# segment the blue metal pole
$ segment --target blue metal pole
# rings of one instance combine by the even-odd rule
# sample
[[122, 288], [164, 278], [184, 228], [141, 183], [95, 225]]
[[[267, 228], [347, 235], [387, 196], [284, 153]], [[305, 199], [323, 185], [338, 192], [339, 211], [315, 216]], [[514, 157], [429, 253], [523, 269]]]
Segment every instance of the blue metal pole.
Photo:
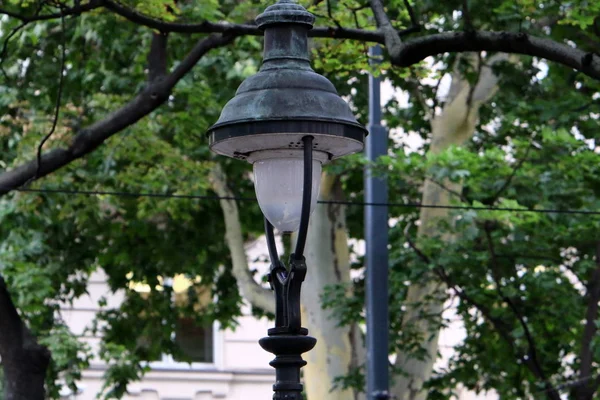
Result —
[[[367, 337], [367, 399], [372, 400], [389, 399], [388, 352], [388, 329], [389, 325], [388, 300], [388, 208], [384, 206], [366, 206], [365, 211], [366, 271], [366, 307]], [[369, 80], [369, 134], [366, 141], [366, 155], [369, 161], [375, 161], [379, 156], [387, 154], [387, 146], [388, 136], [386, 128], [381, 125], [380, 79], [370, 75]], [[368, 167], [365, 172], [365, 199], [367, 203], [388, 203], [388, 191], [386, 179], [375, 177]], [[369, 53], [373, 59], [373, 63], [378, 63], [383, 51], [378, 45], [370, 48]]]

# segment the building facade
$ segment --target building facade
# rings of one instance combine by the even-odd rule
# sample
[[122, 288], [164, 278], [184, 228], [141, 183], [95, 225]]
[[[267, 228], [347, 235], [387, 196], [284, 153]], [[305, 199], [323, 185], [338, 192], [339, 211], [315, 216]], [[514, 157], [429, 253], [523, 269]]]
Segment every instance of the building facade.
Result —
[[[183, 322], [177, 333], [181, 338], [180, 345], [190, 357], [198, 361], [191, 364], [178, 361], [169, 356], [164, 356], [161, 360], [150, 363], [152, 370], [144, 376], [143, 381], [130, 383], [125, 400], [207, 400], [218, 399], [229, 400], [272, 399], [272, 388], [275, 378], [274, 369], [268, 365], [274, 357], [258, 346], [258, 339], [265, 335], [272, 322], [264, 318], [258, 319], [251, 315], [249, 307], [244, 307], [238, 320], [239, 324], [235, 330], [221, 330], [217, 324], [206, 330], [195, 329]], [[73, 332], [90, 345], [96, 355], [100, 345], [100, 338], [86, 334], [100, 308], [98, 304], [101, 299], [105, 299], [107, 308], [118, 308], [123, 299], [123, 293], [112, 293], [108, 286], [103, 271], [93, 273], [88, 285], [88, 295], [81, 297], [72, 304], [62, 308], [61, 315]], [[63, 400], [94, 400], [102, 390], [106, 365], [97, 357], [83, 374], [78, 393], [64, 393]], [[445, 366], [453, 353], [453, 348], [464, 340], [465, 333], [461, 323], [452, 312], [447, 310], [445, 318], [455, 321], [440, 332], [440, 357], [436, 364], [437, 368]], [[494, 392], [477, 394], [464, 390], [458, 390], [456, 400], [495, 400], [499, 397]], [[177, 296], [177, 282], [171, 282]], [[140, 291], [146, 290], [141, 286], [131, 288]]]
[[[267, 399], [272, 397], [272, 385], [275, 379], [274, 370], [268, 365], [273, 356], [260, 348], [257, 340], [264, 336], [272, 323], [265, 319], [258, 319], [250, 315], [250, 309], [243, 309], [243, 315], [238, 319], [239, 325], [235, 330], [221, 330], [216, 323], [211, 329], [203, 330], [195, 329], [182, 321], [178, 334], [181, 339], [180, 345], [197, 363], [180, 362], [168, 356], [150, 364], [152, 370], [139, 382], [132, 382], [128, 388], [127, 400], [207, 400], [218, 399], [231, 400], [254, 399]], [[98, 351], [101, 339], [86, 333], [99, 309], [99, 299], [106, 299], [106, 308], [117, 308], [123, 299], [123, 293], [111, 293], [103, 272], [95, 272], [90, 279], [87, 294], [70, 305], [62, 307], [62, 316], [73, 332], [90, 345], [95, 355]], [[64, 400], [94, 400], [101, 391], [104, 381], [103, 376], [107, 366], [96, 357], [91, 363], [90, 368], [84, 372], [78, 393], [64, 393]]]

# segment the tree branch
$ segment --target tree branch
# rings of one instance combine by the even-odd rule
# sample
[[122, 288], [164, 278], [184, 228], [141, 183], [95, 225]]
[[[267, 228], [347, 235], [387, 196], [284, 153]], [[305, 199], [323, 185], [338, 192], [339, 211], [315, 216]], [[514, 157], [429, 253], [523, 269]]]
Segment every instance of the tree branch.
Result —
[[[264, 32], [255, 25], [249, 24], [213, 23], [207, 21], [192, 24], [188, 23], [168, 22], [155, 19], [142, 14], [128, 7], [122, 5], [110, 0], [102, 0], [106, 8], [134, 23], [164, 32], [183, 33], [215, 33], [234, 34], [239, 36], [243, 35], [262, 36]], [[320, 27], [316, 27], [309, 31], [309, 36], [314, 37], [349, 39], [361, 41], [384, 43], [383, 35], [378, 31], [346, 28]], [[405, 35], [413, 31], [398, 31], [398, 35]]]
[[167, 72], [168, 57], [167, 54], [167, 47], [168, 35], [163, 33], [154, 33], [149, 54], [147, 60], [149, 73], [148, 80], [152, 82], [165, 76]]
[[[0, 355], [4, 372], [4, 380], [7, 385], [3, 388], [7, 398], [14, 399], [40, 399], [44, 397], [32, 396], [35, 391], [43, 388], [43, 379], [51, 359], [51, 354], [47, 347], [40, 345], [19, 314], [8, 290], [4, 279], [0, 274]], [[39, 387], [32, 380], [36, 376], [40, 378]], [[34, 387], [31, 393], [26, 389]]]
[[220, 23], [213, 23], [206, 21], [192, 24], [188, 23], [162, 21], [145, 15], [131, 8], [111, 0], [100, 0], [103, 6], [107, 9], [125, 18], [131, 22], [163, 32], [184, 33], [219, 33], [243, 35], [263, 35], [262, 31], [255, 25]]
[[533, 142], [535, 138], [536, 134], [534, 133], [531, 137], [529, 145], [526, 150], [523, 156], [515, 165], [512, 170], [510, 175], [505, 181], [500, 189], [496, 192], [492, 198], [492, 205], [496, 202], [505, 190], [509, 187], [517, 173], [527, 159], [531, 150], [533, 146]]
[[3, 62], [6, 56], [8, 48], [8, 45], [13, 36], [15, 35], [23, 28], [29, 23], [27, 22], [23, 22], [20, 24], [11, 31], [6, 37], [3, 42], [2, 50], [0, 52], [0, 64]]
[[[587, 300], [586, 323], [584, 330], [581, 344], [580, 361], [580, 379], [587, 379], [592, 373], [593, 356], [592, 341], [596, 335], [597, 329], [596, 323], [599, 313], [600, 291], [600, 240], [596, 246], [596, 268], [593, 272], [588, 284]], [[593, 393], [597, 390], [597, 386], [591, 385], [586, 380], [586, 384], [577, 389], [583, 392], [578, 398], [592, 398]]]
[[12, 353], [17, 351], [21, 346], [21, 327], [22, 321], [19, 315], [8, 291], [6, 285], [4, 278], [0, 275], [0, 325], [3, 329], [0, 329], [0, 356], [4, 359], [10, 358]]
[[[41, 167], [36, 179], [40, 178], [91, 152], [113, 135], [136, 122], [156, 109], [167, 100], [174, 86], [189, 72], [202, 56], [212, 49], [224, 46], [231, 43], [235, 37], [231, 35], [226, 36], [214, 35], [200, 41], [181, 62], [173, 72], [161, 79], [152, 82], [127, 104], [104, 119], [93, 124], [79, 131], [68, 148], [60, 148], [54, 149], [44, 154], [41, 159]], [[36, 175], [37, 163], [35, 159], [0, 175], [0, 196], [23, 185]]]
[[[348, 39], [386, 44], [393, 64], [399, 66], [407, 66], [417, 63], [427, 57], [448, 52], [495, 51], [536, 56], [576, 69], [596, 79], [600, 79], [600, 57], [548, 39], [534, 37], [523, 33], [482, 31], [466, 32], [448, 32], [420, 37], [404, 42], [400, 38], [418, 30], [418, 26], [398, 31], [393, 28], [385, 11], [381, 0], [371, 0], [371, 6], [380, 30], [376, 31], [358, 29], [319, 27], [309, 31], [309, 36], [316, 37]], [[135, 23], [165, 32], [194, 33], [223, 33], [241, 35], [255, 35], [259, 36], [263, 34], [255, 25], [204, 22], [196, 24], [174, 23], [157, 20], [110, 0], [96, 0], [102, 2], [105, 7]]]
[[[516, 354], [517, 350], [514, 340], [510, 335], [508, 326], [501, 320], [499, 318], [493, 317], [491, 311], [481, 304], [477, 302], [464, 291], [458, 288], [450, 279], [443, 268], [436, 268], [434, 271], [455, 293], [461, 300], [473, 306], [482, 313], [482, 314], [495, 328], [498, 333], [513, 350]], [[545, 379], [542, 379], [546, 388], [546, 393], [551, 400], [561, 400], [560, 396], [556, 389], [549, 384]], [[538, 379], [541, 379], [536, 370], [532, 369], [531, 363], [527, 363], [528, 367]]]
[[516, 263], [515, 259], [520, 258], [526, 259], [541, 260], [550, 261], [561, 264], [563, 260], [559, 258], [553, 257], [549, 254], [548, 256], [535, 254], [496, 254], [496, 258], [509, 258], [512, 262]]
[[42, 152], [44, 144], [48, 141], [55, 131], [57, 126], [60, 113], [60, 109], [63, 90], [66, 58], [66, 37], [64, 16], [61, 16], [61, 59], [58, 83], [58, 88], [55, 103], [55, 110], [52, 125], [50, 130], [39, 143], [37, 151], [37, 163], [36, 174], [30, 179], [34, 181], [38, 177], [41, 169], [42, 159]]
[[433, 97], [432, 95], [433, 104], [431, 108], [430, 119], [432, 120], [435, 118], [436, 114], [436, 110], [438, 106], [439, 102], [438, 97], [439, 90], [442, 80], [443, 77], [440, 77], [437, 81], [433, 89]]
[[[513, 337], [510, 334], [510, 329], [505, 322], [498, 318], [493, 316], [490, 310], [485, 306], [476, 301], [463, 290], [456, 285], [441, 265], [437, 265], [432, 269], [438, 277], [463, 301], [473, 306], [480, 311], [485, 318], [494, 326], [499, 335], [503, 338], [516, 354], [518, 350]], [[548, 382], [544, 376], [543, 371], [537, 368], [530, 362], [526, 364], [536, 377], [544, 382], [546, 389], [546, 393], [551, 400], [560, 400], [560, 396], [556, 389]], [[425, 262], [430, 265], [432, 263], [431, 259], [418, 248], [409, 237], [407, 229], [405, 229], [405, 236], [410, 248], [414, 250], [417, 255]]]
[[593, 389], [592, 394], [600, 387], [600, 375], [597, 375], [594, 381], [592, 388]]
[[468, 5], [468, 0], [463, 0], [462, 3], [462, 13], [464, 21], [463, 27], [466, 32], [470, 32], [474, 31], [474, 26], [470, 15], [470, 11]]
[[[445, 270], [441, 265], [436, 265], [433, 271], [459, 298], [471, 304], [481, 312], [496, 328], [501, 336], [504, 337], [508, 344], [514, 349], [514, 342], [508, 333], [509, 332], [508, 328], [504, 322], [497, 318], [494, 318], [489, 310], [484, 306], [475, 301], [453, 282]], [[416, 246], [408, 234], [408, 229], [405, 229], [404, 234], [409, 246], [417, 255], [420, 259], [429, 265], [433, 264], [429, 256], [428, 256]]]
[[480, 51], [501, 52], [534, 56], [556, 62], [579, 71], [595, 79], [600, 80], [600, 56], [577, 49], [550, 39], [540, 38], [523, 33], [484, 31], [474, 32], [448, 32], [424, 36], [403, 42], [400, 50], [396, 53], [390, 52], [391, 59], [393, 65], [404, 67], [414, 64], [430, 56], [451, 52], [476, 52]]
[[484, 229], [490, 255], [492, 270], [492, 277], [496, 285], [496, 289], [500, 297], [510, 308], [522, 327], [528, 344], [528, 358], [525, 362], [536, 377], [543, 381], [545, 386], [546, 392], [549, 398], [553, 400], [560, 400], [560, 393], [550, 383], [547, 378], [539, 361], [535, 341], [526, 321], [510, 297], [506, 296], [503, 291], [498, 273], [499, 267], [491, 233], [492, 228], [488, 220], [484, 224]]
[[339, 28], [342, 28], [342, 26], [338, 20], [334, 18], [333, 13], [331, 2], [331, 0], [326, 0], [327, 10], [328, 15], [329, 19], [333, 21], [335, 25]]
[[221, 198], [220, 203], [223, 213], [226, 229], [225, 237], [230, 251], [232, 262], [233, 272], [243, 297], [253, 305], [273, 314], [275, 313], [275, 303], [272, 291], [262, 287], [255, 281], [249, 268], [245, 251], [238, 208], [234, 193], [229, 188], [227, 184], [227, 177], [218, 162], [212, 170], [209, 178], [213, 189]]
[[517, 351], [514, 339], [509, 335], [510, 330], [506, 323], [499, 318], [494, 317], [488, 308], [475, 300], [462, 289], [455, 284], [442, 266], [437, 266], [434, 271], [439, 278], [463, 301], [467, 304], [470, 304], [478, 310], [483, 316], [486, 319], [492, 324], [498, 333], [512, 349], [516, 356]]
[[[472, 84], [470, 84], [470, 87], [466, 102], [467, 104], [467, 109], [471, 111], [473, 101], [473, 97], [476, 89], [478, 85], [481, 81], [481, 77], [484, 63], [481, 52], [477, 52], [476, 55], [477, 56], [476, 61], [476, 78]], [[467, 111], [468, 116], [469, 111]]]
[[420, 25], [417, 18], [413, 8], [412, 7], [409, 0], [404, 0], [405, 5], [409, 14], [410, 20], [411, 20], [412, 28], [417, 29], [415, 30], [420, 30]]
[[391, 23], [385, 11], [382, 0], [370, 0], [371, 7], [377, 24], [384, 37], [384, 42], [388, 52], [392, 58], [396, 58], [403, 46], [400, 36]]
[[463, 202], [470, 205], [470, 201], [466, 198], [459, 192], [450, 188], [449, 188], [442, 183], [430, 177], [426, 178], [435, 184], [442, 189], [448, 192], [448, 193], [457, 197]]
[[3, 66], [3, 62], [6, 56], [7, 51], [9, 42], [16, 33], [27, 25], [27, 22], [23, 22], [18, 26], [13, 29], [10, 34], [7, 35], [3, 42], [2, 50], [0, 52], [0, 70], [5, 79], [7, 83], [10, 82], [10, 78], [7, 73]]
[[[485, 31], [459, 32], [450, 32], [428, 35], [402, 42], [402, 37], [420, 30], [415, 26], [402, 30], [394, 30], [380, 0], [371, 0], [371, 5], [380, 29], [376, 31], [359, 29], [324, 27], [317, 27], [308, 32], [310, 37], [348, 39], [385, 44], [393, 65], [403, 67], [409, 66], [419, 62], [427, 57], [450, 52], [477, 52], [481, 51], [513, 53], [540, 57], [575, 69], [595, 79], [600, 79], [600, 56], [549, 39], [534, 37], [523, 32]], [[104, 6], [108, 9], [135, 23], [163, 32], [196, 33], [223, 33], [229, 35], [254, 35], [259, 36], [264, 33], [254, 25], [203, 22], [195, 24], [168, 22], [154, 19], [111, 0], [92, 0], [83, 6], [64, 9], [62, 15], [75, 15]], [[13, 13], [0, 8], [0, 12], [28, 22], [59, 18], [61, 13], [30, 17]]]
[[[112, 0], [91, 0], [86, 4], [78, 7], [66, 8], [60, 13], [30, 16], [14, 13], [8, 10], [0, 8], [0, 13], [20, 20], [26, 23], [60, 18], [62, 16], [76, 15], [103, 7], [125, 18], [131, 22], [165, 33], [220, 33], [239, 36], [245, 35], [262, 36], [264, 32], [255, 25], [251, 24], [214, 23], [206, 21], [195, 23], [169, 22], [152, 18]], [[337, 27], [317, 27], [309, 31], [309, 36], [314, 37], [349, 39], [368, 42], [384, 43], [384, 35], [378, 31]], [[402, 36], [415, 32], [414, 27], [404, 30], [399, 30], [397, 35]]]
[[478, 53], [478, 60], [480, 64], [478, 67], [480, 70], [478, 79], [474, 87], [471, 100], [474, 103], [482, 104], [490, 100], [497, 91], [500, 78], [499, 74], [495, 73], [494, 68], [498, 63], [507, 62], [517, 63], [517, 57], [506, 53], [497, 53], [485, 59], [481, 59], [481, 53]]
[[87, 4], [81, 5], [76, 5], [73, 7], [63, 7], [60, 12], [56, 13], [39, 15], [37, 13], [30, 16], [13, 12], [2, 8], [0, 8], [0, 14], [6, 15], [10, 17], [18, 19], [25, 23], [26, 23], [56, 19], [63, 17], [75, 15], [80, 15], [81, 13], [90, 11], [99, 8], [103, 6], [103, 0], [90, 0]]

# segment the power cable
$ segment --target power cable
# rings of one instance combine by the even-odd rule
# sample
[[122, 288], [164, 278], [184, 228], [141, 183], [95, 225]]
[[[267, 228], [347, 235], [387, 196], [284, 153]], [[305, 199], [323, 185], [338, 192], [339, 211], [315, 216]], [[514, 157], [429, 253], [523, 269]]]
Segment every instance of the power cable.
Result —
[[[216, 200], [256, 201], [256, 198], [248, 197], [205, 195], [191, 195], [168, 193], [137, 192], [86, 190], [64, 189], [56, 189], [42, 188], [38, 189], [28, 188], [20, 188], [11, 190], [26, 193], [61, 194], [78, 195], [102, 195], [126, 197], [170, 198], [181, 199]], [[396, 203], [392, 202], [384, 203], [378, 203], [346, 201], [317, 201], [321, 204], [332, 204], [352, 206], [377, 206], [398, 207], [452, 209], [521, 212], [568, 214], [591, 215], [600, 215], [600, 211], [584, 210], [533, 209], [524, 209], [504, 207], [484, 207], [462, 206], [449, 206], [427, 205], [415, 203]], [[582, 379], [566, 381], [554, 387], [561, 392], [571, 387], [582, 383], [597, 376], [592, 375]], [[535, 392], [536, 395], [549, 391], [548, 389]], [[10, 190], [8, 187], [3, 189]]]
[[[328, 204], [352, 206], [378, 206], [395, 207], [418, 208], [447, 209], [461, 210], [492, 211], [537, 213], [550, 214], [600, 215], [600, 211], [584, 210], [539, 209], [506, 207], [484, 207], [451, 205], [445, 206], [414, 203], [406, 203], [388, 202], [384, 203], [372, 202], [344, 201], [327, 201], [319, 200], [318, 203], [323, 204]], [[251, 201], [255, 202], [257, 198], [249, 197], [225, 196], [209, 195], [190, 195], [170, 193], [135, 192], [113, 191], [101, 191], [66, 189], [52, 189], [42, 188], [38, 189], [28, 188], [13, 189], [20, 192], [31, 193], [60, 194], [81, 195], [102, 195], [126, 197], [172, 198], [177, 199], [219, 200]], [[4, 190], [11, 190], [8, 187]]]

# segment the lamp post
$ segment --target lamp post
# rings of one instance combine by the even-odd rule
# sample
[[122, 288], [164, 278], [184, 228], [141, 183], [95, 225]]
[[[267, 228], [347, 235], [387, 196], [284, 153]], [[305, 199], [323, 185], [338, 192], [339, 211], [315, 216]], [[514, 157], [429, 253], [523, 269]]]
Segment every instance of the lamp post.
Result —
[[[367, 391], [369, 400], [384, 400], [390, 398], [389, 389], [388, 362], [388, 328], [389, 323], [388, 308], [388, 211], [387, 206], [381, 206], [375, 207], [371, 205], [365, 208], [366, 277], [367, 373]], [[367, 140], [365, 152], [368, 160], [373, 162], [379, 157], [387, 154], [387, 145], [388, 137], [386, 128], [381, 125], [381, 106], [380, 79], [370, 74], [369, 79], [369, 129], [370, 135]], [[366, 169], [365, 178], [365, 201], [371, 204], [376, 203], [383, 204], [388, 201], [387, 180], [383, 178], [375, 176], [370, 169]], [[380, 46], [370, 47], [370, 54], [374, 64], [379, 64], [382, 53]]]
[[[316, 204], [320, 183], [322, 165], [334, 159], [362, 150], [367, 132], [356, 120], [346, 102], [340, 98], [331, 82], [311, 69], [308, 50], [308, 32], [313, 26], [314, 16], [293, 0], [280, 0], [256, 18], [257, 25], [264, 30], [264, 53], [263, 64], [259, 72], [243, 82], [232, 99], [225, 106], [218, 121], [208, 131], [210, 149], [219, 154], [253, 163], [256, 195], [265, 218], [265, 228], [271, 264], [268, 280], [275, 294], [276, 310], [275, 326], [259, 342], [262, 347], [276, 356], [270, 364], [276, 369], [276, 378], [274, 400], [300, 400], [303, 387], [300, 381], [300, 368], [307, 364], [300, 355], [314, 348], [316, 342], [301, 325], [300, 304], [301, 286], [307, 271], [304, 254], [309, 217]], [[296, 246], [287, 266], [279, 259], [275, 244], [274, 227], [283, 232], [298, 231]]]

